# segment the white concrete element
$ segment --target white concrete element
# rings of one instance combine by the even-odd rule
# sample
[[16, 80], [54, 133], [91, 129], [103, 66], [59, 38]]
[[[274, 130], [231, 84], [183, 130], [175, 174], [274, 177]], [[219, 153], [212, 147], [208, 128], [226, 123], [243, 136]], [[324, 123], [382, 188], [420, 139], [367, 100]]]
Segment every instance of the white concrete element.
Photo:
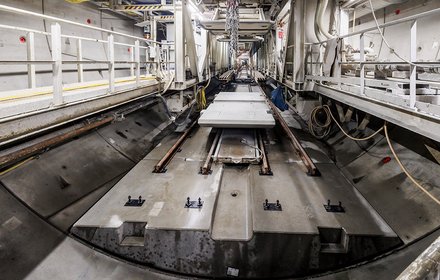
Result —
[[266, 100], [263, 94], [259, 93], [251, 92], [221, 92], [216, 96], [215, 100], [216, 102], [221, 101], [225, 101], [225, 102], [229, 101], [233, 102], [240, 101], [264, 101]]
[[[257, 92], [244, 92], [242, 98], [237, 96], [243, 93], [236, 93], [238, 92], [228, 93], [225, 92], [220, 95], [220, 99], [215, 98], [213, 103], [204, 111], [198, 121], [200, 126], [238, 128], [269, 128], [275, 126], [275, 121], [265, 100], [261, 100], [261, 93]], [[227, 97], [229, 93], [231, 97]]]

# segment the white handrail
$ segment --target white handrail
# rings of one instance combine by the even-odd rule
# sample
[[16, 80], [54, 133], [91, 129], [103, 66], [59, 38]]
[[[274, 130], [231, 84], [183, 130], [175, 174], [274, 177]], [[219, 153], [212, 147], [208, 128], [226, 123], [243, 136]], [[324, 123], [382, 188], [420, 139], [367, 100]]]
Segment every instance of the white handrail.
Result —
[[379, 28], [382, 28], [391, 26], [399, 24], [416, 20], [420, 18], [431, 16], [435, 15], [440, 14], [440, 8], [436, 8], [438, 9], [435, 9], [424, 12], [414, 15], [402, 18], [384, 23], [380, 24], [377, 26], [375, 25], [372, 27], [367, 28], [353, 32], [330, 39], [312, 43], [305, 43], [305, 45], [319, 45], [327, 43], [327, 42], [336, 38], [343, 39], [341, 38], [346, 38], [376, 30]]
[[61, 22], [81, 27], [91, 29], [116, 35], [137, 40], [161, 45], [162, 43], [147, 39], [114, 31], [98, 27], [88, 25], [68, 20], [38, 13], [22, 9], [12, 7], [5, 5], [0, 5], [0, 10], [8, 12], [37, 17], [57, 22]]

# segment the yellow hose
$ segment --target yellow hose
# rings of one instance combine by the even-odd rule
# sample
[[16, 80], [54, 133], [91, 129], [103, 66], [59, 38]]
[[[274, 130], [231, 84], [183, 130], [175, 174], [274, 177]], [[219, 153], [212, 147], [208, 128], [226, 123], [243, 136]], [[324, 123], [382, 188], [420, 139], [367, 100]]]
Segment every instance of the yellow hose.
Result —
[[0, 176], [1, 176], [13, 170], [30, 161], [36, 157], [34, 156], [31, 157], [26, 159], [7, 169], [1, 172], [0, 171]]
[[415, 180], [412, 176], [406, 169], [401, 162], [394, 149], [390, 141], [388, 134], [387, 126], [385, 122], [384, 126], [383, 126], [386, 138], [391, 151], [398, 164], [402, 170], [407, 176], [416, 186], [433, 200], [439, 205], [440, 205], [440, 201], [430, 193]]
[[339, 128], [344, 134], [346, 136], [351, 139], [355, 141], [363, 141], [368, 140], [372, 138], [379, 133], [384, 129], [384, 126], [371, 135], [364, 138], [356, 138], [351, 136], [347, 133], [346, 133], [342, 127], [337, 121], [336, 119], [331, 112], [330, 107], [327, 105], [323, 105], [324, 109], [326, 109], [329, 114], [333, 120]]

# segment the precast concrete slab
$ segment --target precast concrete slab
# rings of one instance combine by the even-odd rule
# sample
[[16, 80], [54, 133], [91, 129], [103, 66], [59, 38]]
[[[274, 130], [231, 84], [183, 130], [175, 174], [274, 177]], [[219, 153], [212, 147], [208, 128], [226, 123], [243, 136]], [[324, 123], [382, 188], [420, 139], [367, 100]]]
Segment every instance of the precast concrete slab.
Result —
[[[299, 158], [294, 155], [286, 159], [285, 148], [276, 149], [281, 144], [275, 141], [267, 142], [269, 160], [275, 159], [271, 166], [275, 176], [260, 176], [258, 165], [233, 165], [213, 162], [211, 175], [199, 175], [202, 160], [189, 160], [184, 156], [175, 156], [168, 165], [166, 173], [152, 173], [157, 157], [175, 142], [176, 137], [170, 135], [153, 152], [138, 164], [73, 226], [72, 233], [100, 248], [124, 258], [174, 272], [211, 277], [226, 277], [229, 269], [237, 269], [242, 277], [274, 277], [299, 276], [347, 265], [378, 254], [401, 244], [401, 240], [360, 194], [333, 163], [321, 163], [319, 167], [322, 173], [321, 177], [310, 177], [300, 168]], [[196, 128], [180, 149], [192, 158], [207, 158], [207, 142], [211, 132], [206, 128]], [[140, 196], [144, 201], [140, 207], [126, 206], [129, 194], [134, 200]], [[340, 200], [344, 212], [327, 212], [328, 199], [333, 206], [338, 206]], [[266, 203], [274, 205], [281, 204], [280, 209], [266, 209]], [[202, 147], [189, 154], [188, 147]], [[187, 207], [187, 198], [192, 202], [194, 207]]]

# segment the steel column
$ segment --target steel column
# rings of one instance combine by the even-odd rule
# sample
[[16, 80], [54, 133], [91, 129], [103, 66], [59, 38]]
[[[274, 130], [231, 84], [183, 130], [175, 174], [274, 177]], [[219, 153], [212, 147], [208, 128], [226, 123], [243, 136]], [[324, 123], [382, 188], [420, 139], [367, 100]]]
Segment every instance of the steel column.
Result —
[[294, 46], [293, 69], [293, 81], [295, 84], [300, 83], [300, 84], [304, 83], [304, 57], [305, 27], [304, 4], [304, 0], [295, 1], [293, 11], [294, 29], [295, 33], [294, 38]]
[[184, 26], [183, 11], [182, 7], [184, 4], [182, 1], [182, 4], [175, 3], [175, 25], [174, 23], [175, 31], [175, 46], [174, 50], [175, 56], [175, 81], [178, 83], [183, 83], [186, 81], [185, 72], [185, 31]]
[[[34, 33], [30, 31], [27, 35], [27, 60], [30, 61], [34, 61], [35, 59], [35, 46]], [[35, 64], [29, 64], [27, 65], [28, 73], [28, 87], [31, 88], [35, 88], [36, 86], [36, 81]]]
[[136, 40], [135, 43], [135, 52], [134, 57], [135, 55], [136, 69], [136, 74], [135, 72], [136, 78], [136, 86], [139, 86], [140, 84], [140, 55], [139, 40]]
[[109, 61], [108, 65], [109, 83], [109, 93], [113, 93], [115, 90], [115, 66], [114, 47], [114, 38], [112, 34], [111, 34], [109, 35], [108, 36], [108, 57]]
[[[412, 22], [410, 30], [410, 62], [416, 62], [417, 58], [417, 22], [416, 20]], [[410, 65], [410, 106], [411, 108], [415, 108], [416, 100], [416, 73], [417, 67], [414, 65]]]
[[365, 62], [365, 57], [364, 38], [364, 33], [361, 33], [360, 36], [360, 63], [361, 61], [360, 70], [360, 92], [363, 96], [365, 93], [365, 65], [362, 63]]
[[53, 71], [53, 98], [55, 107], [63, 103], [63, 97], [62, 74], [62, 60], [61, 37], [61, 29], [59, 24], [56, 23], [51, 26], [52, 60], [54, 61], [53, 68], [52, 73]]
[[[134, 48], [132, 47], [130, 47], [130, 60], [131, 62], [134, 62]], [[131, 77], [135, 76], [134, 65], [133, 63], [131, 64], [130, 65], [130, 75]], [[148, 57], [147, 54], [146, 57]]]
[[[83, 64], [78, 62], [77, 66], [78, 76], [78, 82], [84, 82], [83, 68]], [[77, 41], [77, 61], [82, 61], [82, 41], [83, 40], [79, 39]]]

